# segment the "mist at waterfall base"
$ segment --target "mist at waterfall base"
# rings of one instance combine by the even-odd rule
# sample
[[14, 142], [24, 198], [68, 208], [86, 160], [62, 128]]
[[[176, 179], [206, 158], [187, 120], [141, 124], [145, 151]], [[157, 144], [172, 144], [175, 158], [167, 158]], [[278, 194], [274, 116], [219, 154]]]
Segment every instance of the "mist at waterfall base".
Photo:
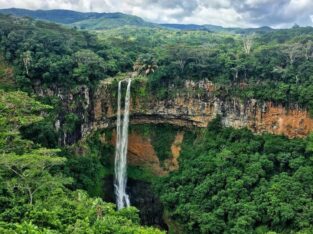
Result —
[[[115, 168], [114, 181], [114, 185], [116, 200], [117, 209], [119, 210], [126, 207], [129, 207], [130, 205], [129, 197], [126, 192], [127, 176], [127, 160], [128, 138], [129, 114], [130, 99], [130, 95], [131, 79], [127, 79], [129, 80], [119, 81], [118, 86], [118, 104], [117, 102], [118, 107], [117, 114], [116, 141], [115, 164], [114, 163]], [[127, 83], [127, 88], [125, 98], [125, 104], [123, 118], [123, 122], [121, 116], [121, 101], [122, 97], [121, 92], [122, 83], [126, 81]]]

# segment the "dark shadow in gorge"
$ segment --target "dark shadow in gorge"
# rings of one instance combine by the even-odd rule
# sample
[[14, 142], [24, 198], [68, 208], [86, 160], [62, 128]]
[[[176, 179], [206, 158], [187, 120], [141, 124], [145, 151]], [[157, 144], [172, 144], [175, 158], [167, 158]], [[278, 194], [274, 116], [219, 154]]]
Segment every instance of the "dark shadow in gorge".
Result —
[[149, 183], [137, 180], [129, 179], [128, 182], [128, 192], [130, 199], [131, 204], [139, 209], [141, 221], [143, 225], [151, 226], [155, 226], [164, 230], [167, 230], [168, 228], [163, 219], [163, 214], [164, 210], [162, 205], [157, 195], [153, 191]]
[[[150, 226], [154, 226], [164, 230], [169, 230], [163, 219], [163, 214], [164, 210], [162, 205], [157, 195], [153, 191], [150, 183], [142, 181], [129, 178], [127, 182], [127, 192], [130, 198], [131, 205], [136, 207], [139, 211], [140, 218], [143, 225]], [[106, 192], [105, 190], [104, 201], [111, 202], [115, 203], [113, 181], [113, 176], [108, 176], [105, 180], [105, 184]]]

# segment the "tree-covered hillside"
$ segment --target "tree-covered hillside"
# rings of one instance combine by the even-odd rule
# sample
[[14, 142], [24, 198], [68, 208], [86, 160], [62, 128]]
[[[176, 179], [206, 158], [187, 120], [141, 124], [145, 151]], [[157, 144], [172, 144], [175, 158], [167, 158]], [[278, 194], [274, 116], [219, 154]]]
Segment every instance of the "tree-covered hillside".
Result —
[[1, 9], [0, 11], [2, 14], [11, 15], [22, 17], [29, 17], [34, 19], [50, 21], [58, 23], [67, 24], [73, 23], [78, 21], [85, 20], [89, 18], [96, 18], [100, 16], [100, 14], [94, 13], [86, 13], [78, 12], [67, 10], [34, 10], [36, 11], [31, 10], [15, 8], [11, 8], [7, 9]]
[[30, 17], [34, 19], [60, 23], [72, 27], [77, 27], [81, 29], [92, 30], [102, 30], [113, 29], [126, 26], [158, 28], [163, 28], [181, 30], [201, 30], [215, 32], [241, 33], [243, 34], [255, 32], [265, 32], [272, 31], [271, 27], [251, 28], [246, 29], [238, 28], [226, 28], [221, 26], [211, 25], [182, 24], [159, 24], [148, 22], [137, 16], [120, 13], [108, 13], [86, 12], [80, 12], [68, 10], [33, 10], [14, 8], [7, 9], [0, 9], [0, 13], [23, 17]]
[[206, 25], [188, 24], [162, 24], [160, 25], [166, 28], [171, 29], [190, 31], [200, 31], [217, 32], [221, 32], [239, 34], [247, 34], [257, 32], [261, 33], [264, 32], [270, 32], [276, 30], [269, 27], [251, 28], [226, 28], [221, 26], [213, 25]]
[[0, 9], [0, 13], [8, 15], [12, 15], [22, 17], [30, 17], [34, 19], [47, 21], [64, 24], [70, 27], [76, 27], [81, 29], [96, 30], [100, 30], [111, 29], [119, 27], [127, 26], [148, 27], [157, 27], [157, 24], [150, 23], [145, 21], [139, 17], [125, 14], [121, 13], [107, 13], [85, 12], [79, 12], [67, 10], [36, 10], [36, 11], [24, 9], [11, 8], [9, 9]]

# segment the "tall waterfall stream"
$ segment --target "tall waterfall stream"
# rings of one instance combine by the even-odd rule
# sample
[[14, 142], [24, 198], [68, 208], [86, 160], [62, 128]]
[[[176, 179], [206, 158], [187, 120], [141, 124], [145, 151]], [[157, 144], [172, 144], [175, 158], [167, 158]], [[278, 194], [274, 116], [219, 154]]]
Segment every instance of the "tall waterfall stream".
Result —
[[125, 104], [123, 118], [122, 122], [121, 115], [121, 89], [122, 83], [126, 81], [119, 81], [118, 86], [118, 102], [116, 135], [116, 141], [115, 162], [115, 171], [114, 186], [116, 199], [117, 209], [119, 210], [126, 207], [130, 205], [129, 197], [126, 192], [127, 176], [127, 160], [128, 138], [129, 115], [130, 99], [130, 95], [131, 79], [127, 79], [127, 87], [125, 99]]

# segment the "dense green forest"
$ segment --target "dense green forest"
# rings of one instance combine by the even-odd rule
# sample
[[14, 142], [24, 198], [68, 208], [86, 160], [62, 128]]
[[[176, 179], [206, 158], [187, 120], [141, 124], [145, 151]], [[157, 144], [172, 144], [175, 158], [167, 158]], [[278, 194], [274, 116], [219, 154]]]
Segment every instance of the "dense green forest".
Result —
[[[291, 29], [244, 31], [239, 34], [232, 31], [212, 32], [208, 30], [184, 31], [146, 25], [142, 27], [122, 27], [101, 31], [84, 31], [47, 22], [13, 16], [0, 15], [0, 229], [0, 233], [164, 233], [158, 229], [141, 226], [138, 210], [133, 207], [117, 211], [112, 203], [107, 203], [103, 199], [109, 191], [103, 180], [112, 175], [112, 163], [110, 159], [114, 150], [112, 146], [100, 140], [99, 131], [81, 141], [80, 129], [85, 113], [81, 89], [93, 93], [100, 81], [110, 78], [122, 77], [132, 74], [146, 77], [148, 90], [134, 90], [131, 94], [151, 95], [160, 100], [173, 96], [168, 87], [183, 88], [185, 80], [210, 80], [215, 86], [214, 95], [223, 99], [235, 97], [245, 100], [253, 98], [263, 101], [269, 101], [287, 106], [299, 106], [313, 113], [313, 29], [309, 27], [295, 27]], [[282, 136], [255, 135], [247, 129], [237, 130], [223, 127], [217, 118], [207, 129], [188, 129], [182, 147], [179, 170], [161, 178], [142, 178], [154, 175], [131, 167], [130, 178], [150, 181], [163, 204], [166, 218], [171, 220], [170, 231], [185, 233], [311, 233], [313, 229], [313, 135], [303, 139], [288, 139]], [[143, 133], [153, 131], [151, 139], [161, 161], [170, 156], [170, 143], [175, 137], [170, 127], [158, 128], [146, 126], [131, 127]], [[66, 93], [73, 94], [70, 100], [65, 98]], [[57, 130], [55, 124], [58, 119], [61, 123]], [[113, 134], [108, 130], [107, 135]]]
[[52, 107], [40, 103], [22, 91], [11, 91], [7, 92], [0, 90], [0, 106], [1, 110], [0, 117], [0, 147], [1, 151], [0, 162], [1, 181], [0, 186], [0, 233], [102, 233], [161, 233], [160, 231], [150, 228], [141, 227], [138, 214], [136, 208], [129, 208], [116, 212], [113, 204], [103, 202], [102, 198], [90, 197], [84, 190], [70, 190], [74, 182], [73, 178], [66, 176], [64, 172], [68, 166], [66, 158], [60, 149], [48, 149], [22, 137], [19, 130], [22, 127], [42, 120], [45, 117], [39, 114], [43, 111], [48, 111]]
[[311, 233], [312, 229], [313, 207], [312, 193], [313, 167], [312, 158], [313, 146], [312, 136], [305, 140], [299, 139], [289, 140], [285, 137], [268, 135], [255, 136], [248, 130], [236, 130], [229, 128], [223, 128], [218, 118], [210, 126], [199, 134], [189, 133], [184, 143], [180, 163], [180, 170], [160, 179], [156, 184], [157, 189], [170, 217], [181, 225], [180, 229], [187, 233]]
[[[124, 28], [104, 32], [99, 35], [100, 40], [110, 45], [121, 53], [127, 52], [127, 57], [135, 61], [135, 69], [140, 73], [148, 73], [150, 78], [152, 91], [164, 98], [171, 93], [166, 92], [168, 85], [173, 83], [181, 86], [184, 80], [196, 80], [207, 79], [214, 82], [217, 87], [216, 94], [222, 97], [236, 96], [245, 99], [255, 98], [260, 100], [271, 101], [288, 105], [297, 104], [312, 111], [312, 91], [313, 39], [312, 35], [313, 31], [311, 27], [303, 28], [295, 27], [291, 29], [243, 35], [197, 31], [170, 31], [158, 29], [148, 29]], [[150, 66], [156, 68], [155, 72], [151, 72]]]
[[[94, 62], [98, 66], [83, 78], [82, 72], [79, 76], [73, 74], [75, 69], [79, 69], [83, 72], [89, 72], [86, 67], [78, 67], [80, 53], [87, 53], [99, 60], [101, 58], [85, 48], [92, 48], [92, 35], [64, 29], [58, 26], [47, 23], [35, 22], [29, 19], [24, 19], [9, 17], [1, 17], [1, 51], [4, 55], [1, 59], [0, 120], [0, 175], [1, 179], [0, 188], [0, 233], [162, 233], [156, 229], [141, 227], [138, 212], [134, 207], [117, 212], [114, 205], [94, 196], [82, 190], [76, 190], [79, 185], [80, 174], [74, 179], [69, 176], [76, 166], [74, 160], [64, 149], [46, 148], [42, 145], [50, 145], [47, 141], [47, 134], [50, 130], [49, 119], [55, 110], [51, 105], [43, 104], [34, 97], [31, 89], [34, 81], [39, 80], [43, 86], [55, 83], [71, 88], [82, 83], [92, 86], [96, 80], [102, 78], [94, 73], [101, 70], [101, 64]], [[39, 135], [33, 141], [28, 137], [29, 126], [36, 128]], [[28, 92], [16, 91], [20, 87]], [[90, 176], [88, 180], [94, 180]], [[87, 61], [92, 63], [92, 59]], [[88, 64], [88, 68], [93, 65]], [[14, 66], [14, 76], [12, 70]], [[24, 135], [20, 132], [24, 130]]]
[[183, 80], [196, 80], [207, 79], [213, 81], [218, 87], [216, 94], [222, 96], [237, 96], [243, 99], [253, 98], [280, 103], [287, 105], [296, 104], [312, 110], [312, 89], [313, 29], [309, 27], [305, 28], [297, 27], [286, 29], [243, 35], [224, 33], [215, 33], [204, 31], [181, 31], [144, 27], [126, 27], [103, 31], [89, 33], [72, 29], [66, 29], [56, 25], [28, 19], [5, 16], [1, 16], [1, 49], [6, 60], [16, 65], [17, 71], [16, 79], [23, 87], [28, 88], [38, 82], [43, 85], [59, 84], [66, 87], [71, 87], [84, 84], [90, 86], [95, 85], [97, 81], [106, 77], [113, 76], [120, 72], [130, 72], [134, 70], [141, 74], [148, 75], [151, 83], [151, 90], [166, 98], [166, 89], [169, 83], [182, 84]]

